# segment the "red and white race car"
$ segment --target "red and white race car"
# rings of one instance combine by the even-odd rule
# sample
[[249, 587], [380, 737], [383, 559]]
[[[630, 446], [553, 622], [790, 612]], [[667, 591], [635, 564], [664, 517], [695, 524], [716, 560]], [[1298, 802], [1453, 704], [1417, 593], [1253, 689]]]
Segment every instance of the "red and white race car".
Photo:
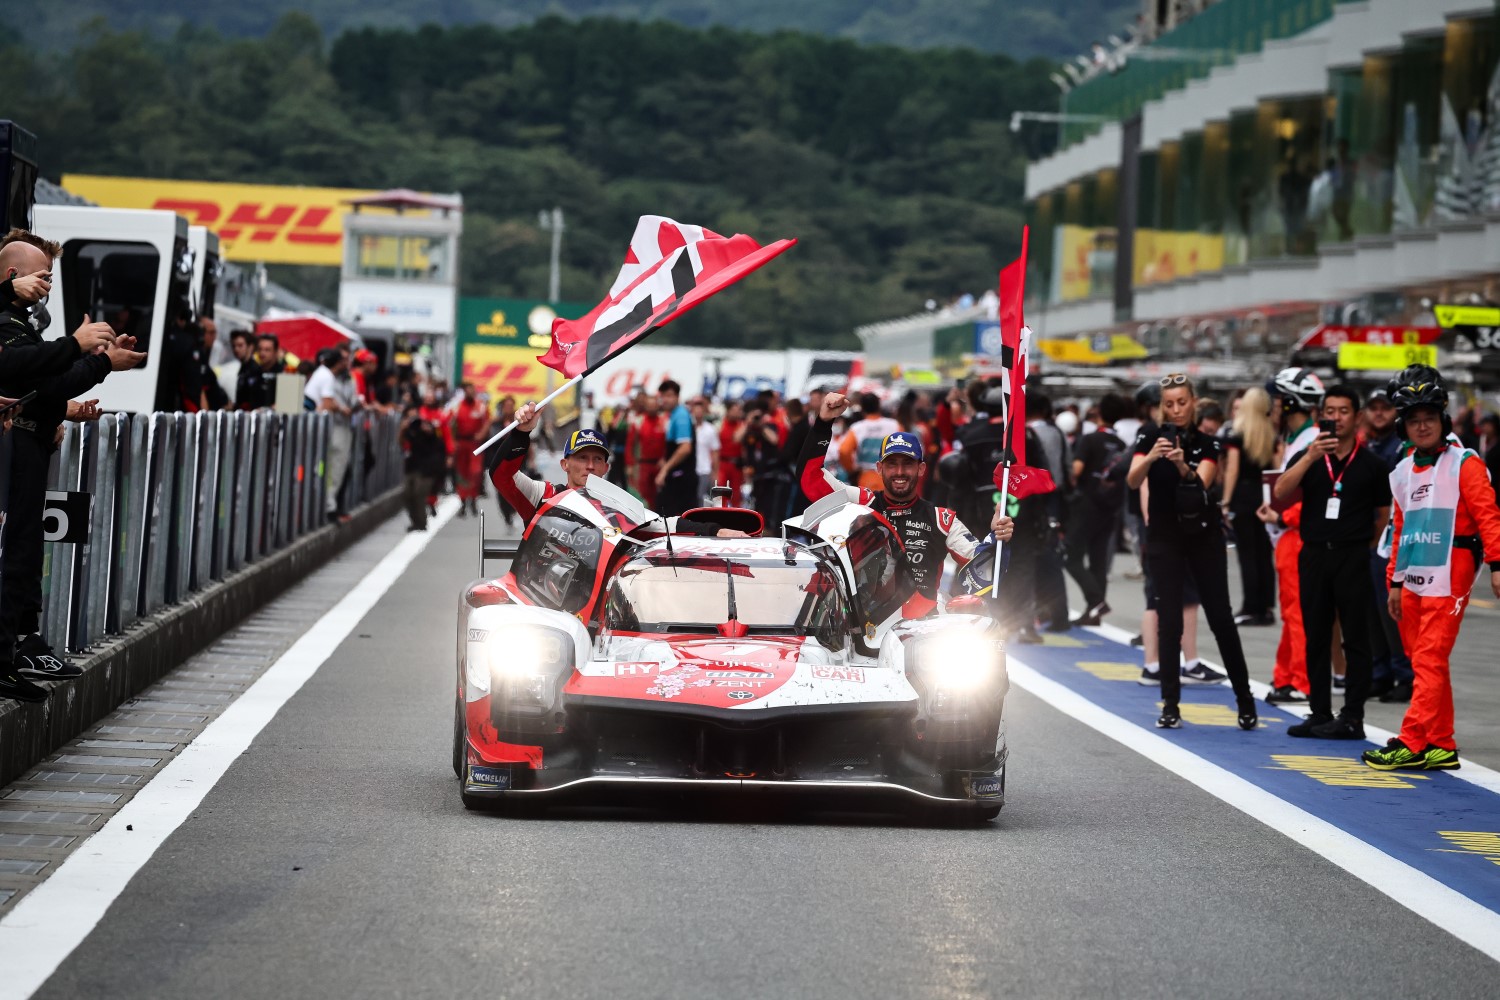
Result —
[[453, 761], [465, 805], [479, 809], [565, 798], [575, 804], [618, 800], [617, 791], [668, 786], [744, 794], [768, 790], [814, 793], [830, 805], [869, 799], [979, 819], [993, 818], [1004, 803], [1006, 754], [1001, 714], [1008, 685], [1002, 637], [989, 617], [956, 613], [903, 621], [900, 608], [914, 590], [897, 533], [881, 514], [836, 495], [815, 504], [778, 537], [759, 537], [760, 516], [737, 508], [702, 508], [685, 517], [753, 532], [758, 537], [728, 538], [663, 533], [666, 523], [613, 484], [594, 478], [585, 490], [565, 492], [545, 503], [519, 543], [510, 573], [470, 584], [459, 605]]

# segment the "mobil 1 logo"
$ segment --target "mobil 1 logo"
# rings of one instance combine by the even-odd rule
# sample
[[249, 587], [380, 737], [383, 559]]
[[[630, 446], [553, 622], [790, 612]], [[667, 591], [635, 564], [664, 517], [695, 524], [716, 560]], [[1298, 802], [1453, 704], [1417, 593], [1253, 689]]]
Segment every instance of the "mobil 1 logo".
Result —
[[76, 543], [87, 541], [92, 497], [90, 493], [48, 490], [46, 494], [43, 516], [44, 539], [51, 542]]

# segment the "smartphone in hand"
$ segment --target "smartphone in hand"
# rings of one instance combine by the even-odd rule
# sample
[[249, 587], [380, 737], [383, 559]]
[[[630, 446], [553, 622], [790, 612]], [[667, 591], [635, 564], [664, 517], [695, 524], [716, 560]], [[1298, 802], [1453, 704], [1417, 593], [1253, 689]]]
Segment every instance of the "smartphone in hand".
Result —
[[1332, 436], [1336, 435], [1336, 422], [1333, 420], [1325, 419], [1318, 422], [1320, 434], [1325, 435]]

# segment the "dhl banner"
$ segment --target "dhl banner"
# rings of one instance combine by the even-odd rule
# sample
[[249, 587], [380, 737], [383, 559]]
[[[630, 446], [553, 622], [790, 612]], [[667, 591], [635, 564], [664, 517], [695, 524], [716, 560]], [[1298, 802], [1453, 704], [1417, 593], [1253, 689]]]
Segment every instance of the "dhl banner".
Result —
[[[492, 412], [504, 397], [513, 395], [518, 403], [544, 398], [563, 378], [536, 360], [536, 348], [470, 343], [462, 346], [462, 381], [473, 383], [480, 394], [488, 396]], [[577, 399], [575, 390], [558, 399], [554, 405], [557, 423], [565, 423], [577, 413]]]
[[229, 260], [338, 266], [342, 263], [342, 217], [350, 208], [344, 203], [351, 198], [377, 193], [369, 190], [165, 180], [84, 175], [63, 175], [63, 188], [106, 207], [172, 210], [188, 219], [190, 224], [204, 226], [219, 235], [222, 256]]

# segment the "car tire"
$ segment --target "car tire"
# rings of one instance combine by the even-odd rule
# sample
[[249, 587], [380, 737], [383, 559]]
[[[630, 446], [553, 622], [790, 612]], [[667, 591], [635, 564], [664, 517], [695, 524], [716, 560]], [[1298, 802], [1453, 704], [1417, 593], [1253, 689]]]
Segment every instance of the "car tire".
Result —
[[466, 733], [465, 718], [462, 701], [456, 699], [452, 754], [452, 765], [455, 776], [462, 782], [464, 775]]

